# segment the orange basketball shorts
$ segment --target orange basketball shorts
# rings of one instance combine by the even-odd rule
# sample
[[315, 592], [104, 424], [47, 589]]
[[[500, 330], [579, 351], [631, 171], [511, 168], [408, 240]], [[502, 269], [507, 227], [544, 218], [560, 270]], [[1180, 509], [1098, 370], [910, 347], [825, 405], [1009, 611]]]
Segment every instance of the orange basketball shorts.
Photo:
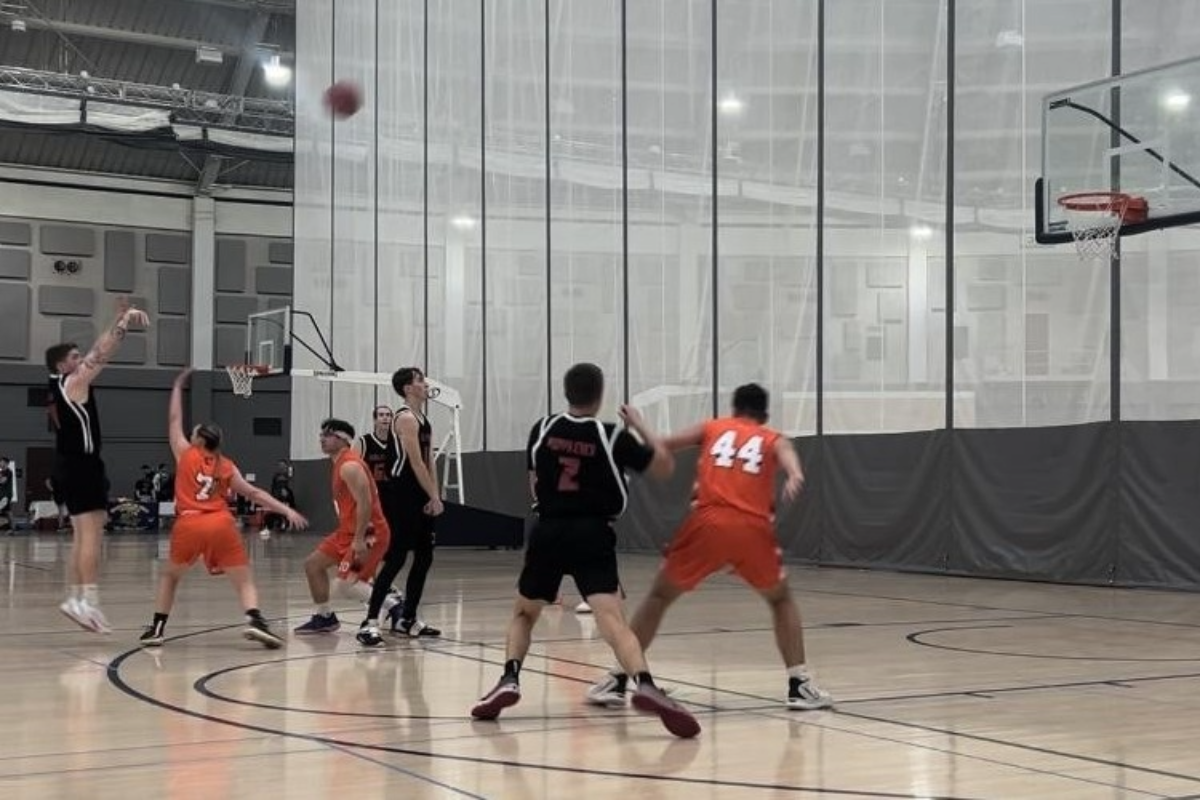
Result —
[[770, 520], [734, 509], [719, 507], [702, 507], [692, 510], [676, 532], [667, 549], [663, 569], [669, 581], [686, 591], [693, 590], [708, 577], [716, 572], [729, 569], [757, 590], [765, 590], [775, 587], [785, 576], [780, 549]]
[[169, 557], [172, 564], [192, 566], [198, 559], [203, 559], [209, 574], [220, 575], [228, 568], [249, 565], [249, 558], [234, 519], [228, 512], [217, 511], [208, 513], [186, 514], [179, 517], [172, 526]]
[[345, 580], [372, 580], [387, 550], [390, 540], [390, 531], [385, 525], [382, 528], [373, 527], [368, 530], [366, 536], [368, 552], [361, 562], [355, 562], [352, 545], [354, 536], [352, 530], [339, 529], [330, 534], [319, 544], [317, 549], [337, 563], [337, 578]]

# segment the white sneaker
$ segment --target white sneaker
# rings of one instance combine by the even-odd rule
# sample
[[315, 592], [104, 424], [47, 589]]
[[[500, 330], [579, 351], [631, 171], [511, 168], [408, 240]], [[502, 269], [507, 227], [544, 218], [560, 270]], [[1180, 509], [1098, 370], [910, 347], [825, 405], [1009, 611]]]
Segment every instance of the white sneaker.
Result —
[[62, 614], [80, 626], [91, 631], [91, 627], [86, 620], [79, 607], [79, 599], [75, 597], [69, 597], [60, 604], [59, 609]]
[[592, 610], [589, 604], [585, 601], [581, 601], [574, 609], [575, 613], [580, 614], [591, 614]]
[[77, 610], [82, 620], [81, 624], [88, 629], [100, 634], [112, 634], [112, 628], [100, 608], [92, 604], [84, 598], [78, 598], [77, 603]]
[[815, 710], [831, 708], [834, 703], [833, 697], [816, 686], [810, 676], [803, 679], [795, 678], [789, 678], [789, 689], [786, 702], [787, 707], [792, 710]]
[[625, 707], [628, 678], [625, 674], [618, 676], [608, 672], [604, 677], [591, 686], [586, 693], [586, 702], [590, 705], [608, 708], [618, 708]]

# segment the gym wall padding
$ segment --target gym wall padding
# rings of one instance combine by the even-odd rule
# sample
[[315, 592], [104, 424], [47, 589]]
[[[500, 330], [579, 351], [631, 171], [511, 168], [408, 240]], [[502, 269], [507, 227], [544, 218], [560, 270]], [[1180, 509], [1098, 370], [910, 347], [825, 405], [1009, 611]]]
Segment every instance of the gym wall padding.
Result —
[[[799, 563], [893, 569], [919, 572], [1107, 585], [1200, 589], [1200, 421], [1104, 423], [1050, 428], [936, 431], [911, 434], [809, 437], [799, 440], [809, 484], [800, 502], [779, 509], [778, 529], [786, 560]], [[639, 552], [659, 552], [688, 508], [692, 468], [685, 457], [673, 479], [657, 486], [641, 478], [633, 483], [630, 509], [618, 527], [623, 548]]]

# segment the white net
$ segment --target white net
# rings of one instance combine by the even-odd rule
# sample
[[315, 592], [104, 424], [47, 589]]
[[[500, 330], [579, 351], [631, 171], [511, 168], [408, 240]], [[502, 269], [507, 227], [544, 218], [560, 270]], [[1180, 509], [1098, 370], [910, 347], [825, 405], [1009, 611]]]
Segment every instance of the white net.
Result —
[[254, 365], [239, 364], [226, 366], [225, 369], [229, 377], [234, 395], [242, 397], [252, 397], [253, 378], [261, 373], [261, 368]]
[[1060, 198], [1059, 202], [1065, 212], [1068, 230], [1072, 235], [1080, 260], [1105, 260], [1120, 256], [1115, 246], [1131, 197], [1120, 193], [1096, 193], [1072, 195]]

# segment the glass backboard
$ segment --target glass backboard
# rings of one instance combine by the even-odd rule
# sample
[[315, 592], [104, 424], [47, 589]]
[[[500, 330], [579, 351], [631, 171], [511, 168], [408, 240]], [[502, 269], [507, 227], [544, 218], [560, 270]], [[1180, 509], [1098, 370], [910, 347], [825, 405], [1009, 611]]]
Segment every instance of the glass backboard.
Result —
[[1057, 91], [1046, 96], [1043, 104], [1042, 177], [1036, 186], [1037, 240], [1044, 245], [1072, 241], [1061, 200], [1064, 196], [1088, 192], [1123, 192], [1135, 198], [1144, 198], [1148, 207], [1143, 221], [1126, 220], [1119, 234], [1129, 235], [1157, 229], [1200, 222], [1200, 68], [1200, 57]]
[[276, 375], [288, 372], [290, 365], [291, 327], [291, 308], [285, 307], [252, 314], [248, 318], [247, 332], [246, 363], [266, 367], [269, 375]]

